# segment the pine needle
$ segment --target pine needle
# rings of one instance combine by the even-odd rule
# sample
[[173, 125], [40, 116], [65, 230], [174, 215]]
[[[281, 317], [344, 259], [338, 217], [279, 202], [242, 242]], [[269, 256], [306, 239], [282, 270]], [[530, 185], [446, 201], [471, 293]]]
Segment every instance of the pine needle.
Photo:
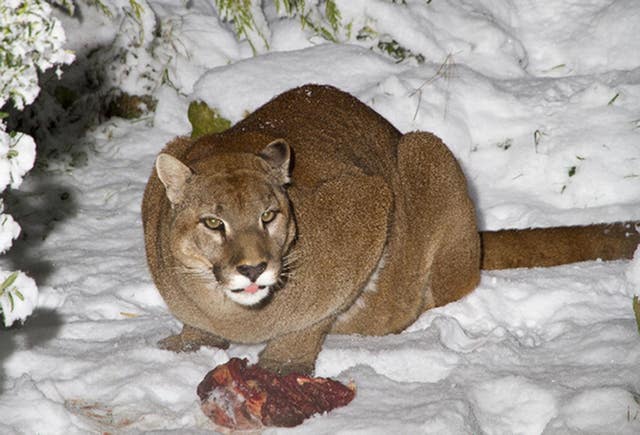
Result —
[[10, 286], [14, 283], [18, 276], [18, 272], [14, 272], [8, 276], [0, 286], [0, 295]]

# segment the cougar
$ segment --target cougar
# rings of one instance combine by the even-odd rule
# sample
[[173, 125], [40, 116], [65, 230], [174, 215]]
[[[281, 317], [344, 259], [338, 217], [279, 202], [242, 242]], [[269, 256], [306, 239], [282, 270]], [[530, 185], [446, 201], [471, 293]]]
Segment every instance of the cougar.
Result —
[[266, 343], [258, 364], [278, 372], [312, 372], [323, 341], [328, 333], [378, 335], [400, 332], [427, 310], [462, 298], [477, 286], [481, 269], [548, 266], [600, 258], [605, 260], [631, 257], [640, 239], [633, 223], [479, 233], [465, 178], [454, 156], [437, 136], [427, 132], [400, 133], [384, 118], [352, 96], [331, 86], [307, 85], [281, 94], [226, 131], [194, 139], [179, 137], [167, 145], [158, 156], [143, 197], [142, 215], [148, 264], [155, 283], [171, 311], [184, 325], [182, 332], [160, 342], [163, 347], [178, 351], [192, 350], [204, 345], [227, 347], [229, 342]]

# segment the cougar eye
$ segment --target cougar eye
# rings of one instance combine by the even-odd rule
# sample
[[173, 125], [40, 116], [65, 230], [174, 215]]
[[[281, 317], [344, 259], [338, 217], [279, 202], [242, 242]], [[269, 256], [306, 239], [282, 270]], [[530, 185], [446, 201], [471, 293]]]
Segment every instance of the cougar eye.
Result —
[[268, 210], [270, 211], [265, 211], [261, 216], [261, 221], [266, 224], [274, 220], [276, 216], [276, 212], [272, 210]]
[[205, 226], [206, 227], [211, 230], [220, 230], [224, 229], [224, 224], [222, 220], [214, 217], [206, 217], [201, 220], [201, 221]]

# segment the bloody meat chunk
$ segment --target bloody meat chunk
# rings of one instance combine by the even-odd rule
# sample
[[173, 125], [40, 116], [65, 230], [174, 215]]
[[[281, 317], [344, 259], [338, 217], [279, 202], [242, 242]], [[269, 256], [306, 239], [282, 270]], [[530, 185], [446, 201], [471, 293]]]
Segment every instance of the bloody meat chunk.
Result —
[[355, 389], [353, 385], [346, 386], [339, 382], [325, 378], [316, 378], [293, 373], [284, 376], [280, 376], [257, 365], [248, 365], [246, 359], [233, 358], [226, 363], [218, 366], [209, 372], [198, 386], [197, 393], [201, 400], [201, 409], [216, 425], [233, 430], [253, 430], [268, 426], [291, 427], [301, 424], [303, 420], [317, 413], [323, 413], [348, 404], [355, 397]]

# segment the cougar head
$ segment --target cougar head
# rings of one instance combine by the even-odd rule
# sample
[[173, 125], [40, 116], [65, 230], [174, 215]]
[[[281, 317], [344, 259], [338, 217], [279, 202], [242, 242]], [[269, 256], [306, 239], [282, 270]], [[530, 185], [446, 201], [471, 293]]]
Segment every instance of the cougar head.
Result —
[[189, 167], [169, 154], [160, 154], [156, 161], [156, 172], [165, 189], [172, 215], [168, 237], [170, 249], [178, 264], [176, 271], [188, 279], [194, 279], [212, 292], [221, 292], [237, 304], [252, 306], [264, 301], [279, 283], [286, 263], [285, 257], [295, 236], [295, 223], [286, 190], [289, 181], [290, 149], [285, 140], [277, 140], [267, 145], [259, 154], [239, 153], [224, 153], [213, 155]]

